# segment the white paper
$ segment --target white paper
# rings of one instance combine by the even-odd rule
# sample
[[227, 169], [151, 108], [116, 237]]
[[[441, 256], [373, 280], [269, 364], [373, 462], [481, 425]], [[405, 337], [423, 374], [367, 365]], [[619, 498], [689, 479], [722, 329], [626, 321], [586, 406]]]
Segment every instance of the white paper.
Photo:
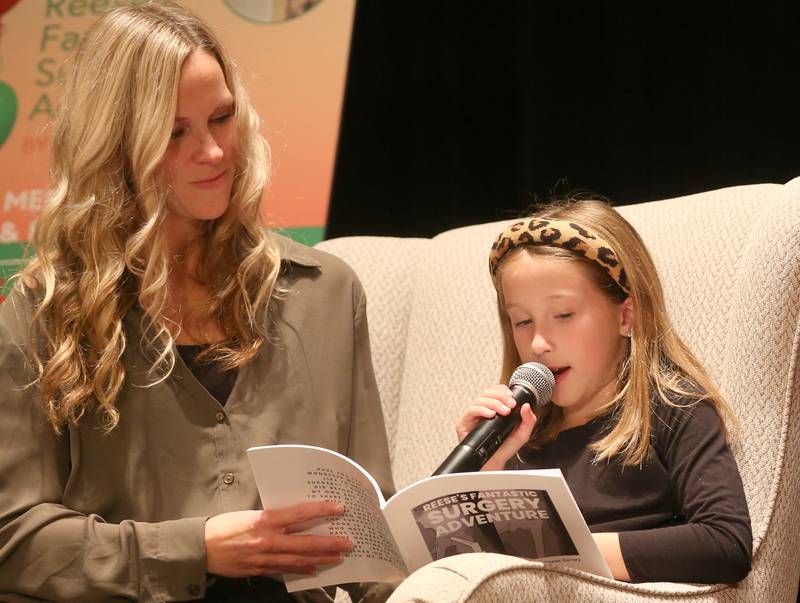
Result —
[[324, 568], [315, 576], [284, 575], [289, 592], [347, 582], [375, 581], [396, 582], [435, 559], [466, 552], [496, 552], [574, 568], [610, 578], [611, 574], [572, 496], [560, 470], [508, 471], [455, 474], [427, 478], [409, 486], [385, 502], [376, 481], [353, 461], [336, 452], [311, 446], [282, 445], [251, 448], [248, 453], [264, 508], [279, 508], [312, 500], [333, 500], [345, 504], [344, 517], [317, 521], [305, 527], [310, 534], [348, 536], [355, 545], [338, 566]]

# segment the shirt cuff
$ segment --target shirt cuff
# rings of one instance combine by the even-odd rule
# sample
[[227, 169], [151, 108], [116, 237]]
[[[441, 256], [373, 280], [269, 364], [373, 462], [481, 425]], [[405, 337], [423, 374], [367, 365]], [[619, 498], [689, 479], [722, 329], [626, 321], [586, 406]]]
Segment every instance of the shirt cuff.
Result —
[[147, 595], [146, 599], [169, 601], [200, 599], [204, 597], [206, 586], [206, 564], [205, 529], [206, 517], [194, 517], [143, 525], [144, 529], [155, 533], [143, 535], [142, 542], [154, 543], [154, 548], [144, 553], [148, 557], [143, 560], [144, 577], [142, 575], [143, 594]]

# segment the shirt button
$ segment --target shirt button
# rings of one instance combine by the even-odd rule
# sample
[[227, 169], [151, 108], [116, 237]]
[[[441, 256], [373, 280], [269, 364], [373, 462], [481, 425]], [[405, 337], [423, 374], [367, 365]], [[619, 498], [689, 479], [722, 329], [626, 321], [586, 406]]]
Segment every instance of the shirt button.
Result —
[[226, 416], [224, 412], [221, 411], [216, 413], [215, 417], [217, 422], [220, 423], [224, 422]]
[[235, 478], [234, 474], [230, 473], [225, 473], [223, 477], [223, 483], [227, 485], [231, 485], [235, 482]]

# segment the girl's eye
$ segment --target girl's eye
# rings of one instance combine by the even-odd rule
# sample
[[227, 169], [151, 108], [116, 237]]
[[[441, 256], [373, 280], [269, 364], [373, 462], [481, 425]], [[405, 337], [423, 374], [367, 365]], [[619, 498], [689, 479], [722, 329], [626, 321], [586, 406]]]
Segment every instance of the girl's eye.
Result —
[[519, 328], [527, 326], [531, 324], [533, 322], [529, 319], [526, 319], [512, 323], [515, 328]]
[[566, 320], [570, 318], [573, 314], [572, 312], [568, 312], [566, 313], [562, 313], [557, 315], [556, 318], [563, 320]]
[[179, 128], [181, 129], [175, 130], [171, 133], [171, 140], [175, 140], [179, 138], [184, 134], [185, 130], [184, 128]]

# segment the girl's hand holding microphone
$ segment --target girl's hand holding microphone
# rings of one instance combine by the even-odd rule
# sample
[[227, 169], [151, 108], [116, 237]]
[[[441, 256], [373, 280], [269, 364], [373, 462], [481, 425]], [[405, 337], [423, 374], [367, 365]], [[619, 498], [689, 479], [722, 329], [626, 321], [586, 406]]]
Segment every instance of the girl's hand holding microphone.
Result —
[[[498, 384], [483, 391], [472, 403], [465, 413], [456, 424], [457, 435], [460, 442], [485, 419], [491, 419], [497, 415], [508, 416], [518, 403], [512, 395], [511, 389], [507, 385]], [[509, 459], [524, 445], [529, 441], [536, 423], [536, 418], [529, 403], [525, 403], [520, 410], [521, 422], [483, 466], [481, 470], [503, 470]]]

